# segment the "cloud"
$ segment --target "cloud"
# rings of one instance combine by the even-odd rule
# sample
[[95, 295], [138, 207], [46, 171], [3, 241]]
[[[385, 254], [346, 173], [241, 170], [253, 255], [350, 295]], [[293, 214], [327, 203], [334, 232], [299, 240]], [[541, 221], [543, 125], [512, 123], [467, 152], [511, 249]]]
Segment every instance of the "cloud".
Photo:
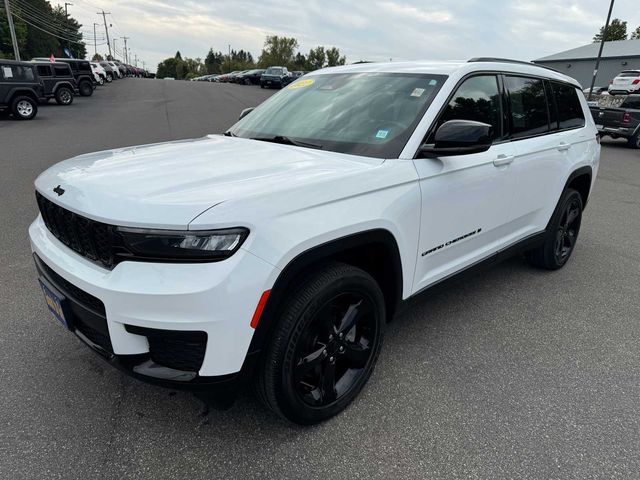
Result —
[[[462, 60], [475, 56], [498, 56], [529, 60], [589, 43], [605, 19], [608, 6], [599, 0], [434, 0], [427, 2], [421, 0], [293, 0], [110, 0], [108, 7], [113, 15], [107, 19], [113, 24], [112, 37], [129, 36], [128, 46], [151, 66], [179, 50], [183, 56], [203, 58], [210, 47], [224, 51], [229, 48], [250, 50], [257, 59], [267, 34], [296, 36], [304, 53], [317, 45], [336, 46], [347, 55], [348, 61], [367, 60], [457, 59]], [[86, 25], [103, 20], [95, 14], [97, 0], [76, 0], [69, 13]], [[640, 13], [633, 0], [617, 0], [613, 15], [628, 21], [630, 31], [640, 24]]]

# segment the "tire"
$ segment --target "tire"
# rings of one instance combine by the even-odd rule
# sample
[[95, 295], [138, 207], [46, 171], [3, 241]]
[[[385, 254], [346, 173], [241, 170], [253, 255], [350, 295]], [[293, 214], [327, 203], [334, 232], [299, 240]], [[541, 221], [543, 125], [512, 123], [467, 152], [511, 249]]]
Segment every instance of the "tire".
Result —
[[103, 86], [105, 83], [105, 79], [101, 76], [100, 75], [98, 82], [100, 86]]
[[82, 81], [79, 85], [79, 91], [81, 96], [91, 96], [93, 93], [93, 88], [92, 84], [88, 81]]
[[36, 115], [38, 110], [37, 102], [30, 97], [26, 96], [17, 96], [12, 100], [11, 107], [11, 111], [15, 119], [20, 120], [29, 120], [33, 119]]
[[640, 149], [640, 132], [639, 132], [633, 136], [628, 138], [627, 140], [628, 144], [629, 147], [633, 149]]
[[106, 79], [107, 83], [111, 83], [113, 80], [113, 78], [112, 74], [107, 74], [107, 75]]
[[67, 87], [60, 87], [55, 94], [55, 99], [58, 105], [72, 105], [74, 97], [72, 90]]
[[382, 346], [385, 323], [385, 306], [383, 294], [375, 280], [363, 270], [342, 263], [331, 263], [304, 278], [280, 313], [257, 378], [256, 387], [259, 396], [267, 407], [283, 418], [295, 424], [309, 425], [325, 421], [345, 409], [361, 391], [373, 371]]
[[563, 267], [569, 259], [575, 247], [577, 241], [581, 223], [583, 204], [581, 195], [575, 190], [570, 188], [565, 190], [551, 218], [543, 244], [538, 248], [527, 253], [528, 258], [531, 264], [542, 269], [555, 270]]
[[261, 83], [260, 85], [261, 89], [264, 89], [265, 87], [265, 85]]

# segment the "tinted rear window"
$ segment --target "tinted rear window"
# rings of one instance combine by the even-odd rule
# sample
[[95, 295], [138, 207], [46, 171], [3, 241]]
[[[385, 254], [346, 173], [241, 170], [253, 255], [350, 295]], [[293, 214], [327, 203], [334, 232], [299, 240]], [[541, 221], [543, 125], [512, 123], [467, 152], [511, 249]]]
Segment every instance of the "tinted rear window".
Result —
[[57, 65], [53, 67], [55, 68], [54, 69], [56, 76], [70, 76], [71, 72], [68, 66]]
[[640, 72], [636, 71], [630, 71], [628, 72], [623, 72], [618, 75], [618, 77], [640, 77]]
[[32, 67], [30, 67], [19, 65], [8, 65], [0, 65], [0, 73], [1, 77], [5, 80], [12, 81], [34, 81], [35, 79], [34, 73]]
[[519, 77], [513, 77], [507, 76], [505, 80], [509, 95], [511, 107], [511, 128], [513, 138], [518, 138], [536, 135], [544, 133], [549, 130], [549, 116], [543, 81], [538, 79]]
[[640, 109], [640, 96], [636, 95], [629, 95], [624, 101], [621, 106], [621, 108], [636, 109]]
[[581, 127], [585, 125], [585, 119], [581, 104], [578, 96], [578, 92], [576, 88], [569, 85], [551, 82], [557, 108], [558, 125], [560, 129]]

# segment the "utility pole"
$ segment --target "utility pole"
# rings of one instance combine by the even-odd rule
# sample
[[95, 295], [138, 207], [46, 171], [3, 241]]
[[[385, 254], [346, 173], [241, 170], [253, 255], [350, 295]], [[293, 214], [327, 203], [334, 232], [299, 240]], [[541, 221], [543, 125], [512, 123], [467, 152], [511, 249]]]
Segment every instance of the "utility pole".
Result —
[[135, 55], [135, 65], [137, 69], [138, 66], [138, 58], [136, 53]]
[[[70, 37], [71, 35], [71, 30], [69, 26], [69, 24], [67, 6], [74, 6], [72, 5], [74, 4], [65, 2], [64, 4], [65, 10], [65, 17], [67, 32]], [[71, 44], [69, 39], [67, 43], [70, 54], [71, 52]]]
[[106, 21], [106, 15], [111, 13], [109, 12], [105, 12], [103, 9], [102, 11], [97, 13], [100, 15], [100, 13], [103, 17], [107, 41], [107, 43], [109, 51], [109, 55], [111, 58], [111, 45], [110, 43], [108, 29]]
[[607, 35], [613, 8], [615, 0], [611, 0], [607, 18], [603, 32], [598, 54], [592, 80], [591, 85], [589, 92], [588, 100], [592, 100], [593, 91], [595, 84], [600, 62], [601, 60], [603, 49], [606, 39]]
[[124, 52], [123, 50], [124, 56], [124, 60], [126, 64], [129, 64], [129, 60], [127, 54], [127, 40], [131, 38], [130, 37], [124, 36], [119, 38], [122, 38], [124, 41]]
[[115, 57], [113, 58], [115, 59], [116, 56], [117, 58], [117, 52], [116, 43], [117, 39], [114, 38], [113, 41], [113, 48]]
[[96, 26], [100, 24], [94, 22], [93, 24], [94, 40], [94, 56], [97, 55], [97, 45], [96, 30]]
[[228, 48], [228, 57], [229, 63], [228, 61], [229, 67], [229, 72], [227, 73], [231, 73], [231, 46], [229, 43]]
[[12, 15], [11, 13], [9, 0], [4, 0], [6, 15], [7, 15], [11, 38], [13, 46], [14, 52], [14, 56], [15, 60], [20, 61], [20, 57], [18, 44], [15, 32]]

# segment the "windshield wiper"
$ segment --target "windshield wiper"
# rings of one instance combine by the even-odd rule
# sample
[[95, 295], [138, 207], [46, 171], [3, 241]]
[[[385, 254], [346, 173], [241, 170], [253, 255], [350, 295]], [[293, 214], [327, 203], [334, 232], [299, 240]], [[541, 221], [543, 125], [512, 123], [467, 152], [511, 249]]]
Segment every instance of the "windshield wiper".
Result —
[[237, 137], [237, 135], [233, 133], [229, 130], [227, 131], [226, 131], [222, 134], [225, 136], [233, 137]]
[[324, 147], [319, 144], [306, 142], [295, 140], [289, 137], [280, 135], [277, 135], [272, 137], [253, 137], [250, 139], [261, 141], [288, 145], [292, 145], [302, 147], [318, 149], [322, 149]]

